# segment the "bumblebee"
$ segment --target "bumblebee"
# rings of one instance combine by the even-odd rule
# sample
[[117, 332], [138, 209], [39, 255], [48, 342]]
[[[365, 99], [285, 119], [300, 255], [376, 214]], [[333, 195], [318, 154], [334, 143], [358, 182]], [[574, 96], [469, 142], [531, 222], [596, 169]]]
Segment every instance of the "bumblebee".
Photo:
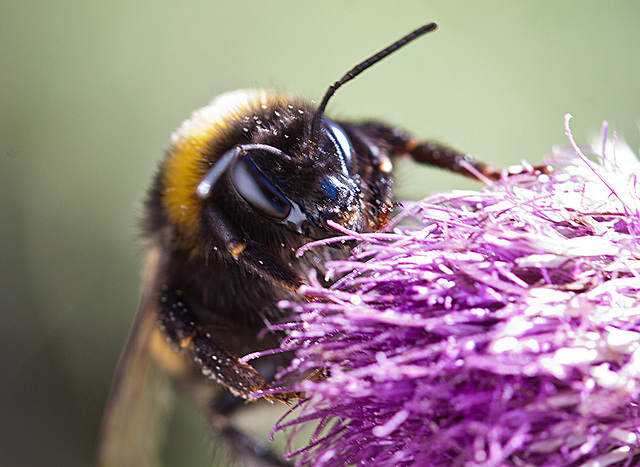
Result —
[[[498, 178], [501, 171], [435, 142], [424, 142], [389, 124], [374, 122], [355, 123], [330, 119], [323, 114], [328, 102], [338, 88], [401, 47], [437, 27], [434, 22], [417, 29], [356, 66], [330, 87], [319, 106], [283, 93], [266, 90], [245, 90], [224, 94], [196, 112], [177, 129], [152, 184], [146, 204], [144, 231], [149, 246], [140, 308], [116, 374], [103, 422], [97, 465], [155, 465], [151, 435], [145, 436], [156, 423], [150, 416], [154, 410], [143, 397], [160, 373], [170, 373], [180, 384], [197, 387], [214, 428], [239, 402], [271, 389], [269, 383], [282, 359], [260, 359], [253, 367], [241, 361], [238, 356], [277, 346], [280, 336], [267, 332], [263, 339], [258, 338], [270, 324], [286, 318], [277, 305], [278, 300], [306, 300], [297, 293], [311, 267], [322, 271], [325, 261], [346, 255], [346, 247], [325, 246], [297, 257], [296, 250], [309, 241], [335, 235], [329, 220], [356, 232], [374, 231], [384, 226], [392, 209], [392, 170], [394, 158], [406, 154], [417, 161], [474, 177]], [[229, 438], [241, 452], [243, 436], [226, 426], [218, 434]], [[264, 399], [286, 401], [295, 394], [265, 395]]]

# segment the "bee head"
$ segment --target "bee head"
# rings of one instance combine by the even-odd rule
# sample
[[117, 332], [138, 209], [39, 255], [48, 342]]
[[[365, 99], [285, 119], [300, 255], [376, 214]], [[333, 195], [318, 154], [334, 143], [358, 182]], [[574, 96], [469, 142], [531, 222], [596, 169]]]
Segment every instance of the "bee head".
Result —
[[361, 231], [366, 223], [357, 159], [348, 136], [339, 125], [322, 116], [313, 140], [309, 138], [316, 111], [311, 104], [281, 93], [265, 91], [238, 91], [221, 96], [208, 106], [199, 110], [176, 131], [162, 169], [161, 186], [163, 205], [171, 223], [176, 226], [180, 236], [190, 243], [196, 242], [202, 229], [212, 227], [203, 224], [204, 213], [210, 208], [221, 209], [231, 220], [278, 226], [307, 238], [317, 239], [335, 234], [326, 224], [329, 219], [349, 229]]
[[358, 157], [345, 130], [324, 116], [324, 110], [337, 89], [400, 48], [437, 27], [434, 22], [417, 29], [355, 66], [329, 88], [317, 109], [305, 102], [282, 93], [266, 91], [239, 91], [220, 96], [208, 106], [195, 112], [174, 134], [156, 189], [161, 192], [162, 208], [171, 224], [177, 228], [178, 238], [185, 245], [196, 248], [205, 228], [214, 233], [220, 226], [206, 225], [207, 211], [216, 210], [215, 219], [223, 218], [239, 223], [235, 237], [250, 231], [264, 237], [267, 231], [286, 229], [304, 238], [318, 239], [334, 234], [328, 226], [329, 219], [351, 230], [360, 231], [372, 222], [367, 217], [364, 187], [358, 171]]

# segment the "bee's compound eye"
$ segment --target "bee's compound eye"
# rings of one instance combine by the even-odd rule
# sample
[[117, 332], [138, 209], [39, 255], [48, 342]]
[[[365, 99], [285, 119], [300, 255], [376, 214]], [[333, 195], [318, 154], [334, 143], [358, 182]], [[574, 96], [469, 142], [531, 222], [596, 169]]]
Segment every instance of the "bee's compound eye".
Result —
[[285, 220], [291, 211], [291, 205], [275, 186], [269, 181], [250, 159], [249, 155], [245, 154], [236, 158], [233, 162], [229, 173], [233, 187], [243, 200], [268, 217], [279, 220]]
[[342, 157], [347, 168], [351, 166], [352, 160], [352, 147], [349, 138], [341, 127], [327, 118], [323, 118], [323, 122], [326, 124], [330, 131], [329, 136], [334, 142], [334, 143], [339, 149]]

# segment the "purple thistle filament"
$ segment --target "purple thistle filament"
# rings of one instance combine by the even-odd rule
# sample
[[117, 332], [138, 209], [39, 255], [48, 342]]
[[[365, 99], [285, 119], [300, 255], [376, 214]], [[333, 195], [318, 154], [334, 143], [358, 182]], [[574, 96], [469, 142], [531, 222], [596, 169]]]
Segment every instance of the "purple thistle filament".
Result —
[[624, 144], [604, 144], [590, 151], [598, 157], [587, 159], [568, 133], [574, 150], [555, 149], [555, 171], [549, 175], [522, 174], [506, 177], [479, 192], [461, 191], [435, 195], [403, 209], [404, 222], [379, 233], [357, 235], [360, 242], [349, 259], [328, 264], [337, 281], [328, 289], [312, 279], [303, 292], [314, 299], [306, 304], [281, 304], [295, 310], [296, 321], [282, 348], [295, 350], [295, 360], [282, 376], [303, 378], [313, 372], [324, 376], [305, 379], [297, 386], [310, 397], [293, 407], [274, 429], [286, 431], [290, 439], [289, 455], [300, 465], [537, 466], [616, 466], [640, 464], [640, 224], [639, 161]]

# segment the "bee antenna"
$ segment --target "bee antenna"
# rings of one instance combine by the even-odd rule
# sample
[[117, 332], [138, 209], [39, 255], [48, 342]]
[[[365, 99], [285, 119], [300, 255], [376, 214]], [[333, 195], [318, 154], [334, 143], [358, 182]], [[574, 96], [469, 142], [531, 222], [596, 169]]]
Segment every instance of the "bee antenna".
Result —
[[380, 51], [361, 62], [348, 71], [344, 76], [330, 86], [327, 90], [315, 114], [311, 129], [311, 141], [315, 140], [319, 122], [323, 115], [329, 100], [341, 86], [347, 83], [372, 66], [411, 42], [429, 32], [434, 31], [437, 27], [436, 22], [431, 22], [409, 33]]

